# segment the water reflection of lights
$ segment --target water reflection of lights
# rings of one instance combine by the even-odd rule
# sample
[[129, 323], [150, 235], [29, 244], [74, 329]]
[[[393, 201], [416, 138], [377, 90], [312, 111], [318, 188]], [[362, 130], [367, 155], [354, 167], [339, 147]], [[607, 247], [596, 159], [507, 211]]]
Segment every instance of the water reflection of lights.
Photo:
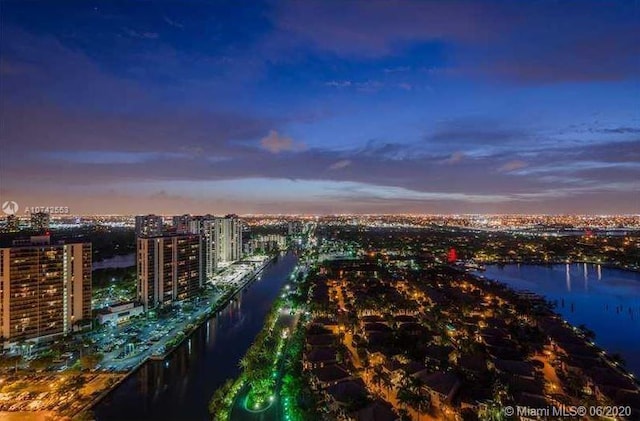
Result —
[[583, 267], [584, 275], [583, 273], [584, 281], [584, 286], [586, 291], [588, 291], [588, 268], [587, 263], [584, 263]]

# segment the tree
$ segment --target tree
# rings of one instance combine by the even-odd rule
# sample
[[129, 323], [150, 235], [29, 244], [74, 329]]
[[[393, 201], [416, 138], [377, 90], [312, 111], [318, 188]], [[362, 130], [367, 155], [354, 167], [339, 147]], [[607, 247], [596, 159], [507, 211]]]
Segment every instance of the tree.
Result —
[[241, 358], [238, 364], [240, 368], [244, 371], [248, 369], [249, 368], [251, 364], [248, 353], [246, 355]]
[[487, 405], [487, 406], [479, 411], [478, 416], [479, 420], [484, 421], [501, 421], [505, 419], [504, 413], [500, 404], [494, 400], [491, 400]]
[[365, 353], [364, 358], [360, 358], [363, 370], [363, 374], [365, 378], [365, 380], [369, 373], [370, 365], [368, 354], [367, 356]]
[[229, 405], [228, 398], [233, 387], [234, 383], [232, 379], [228, 379], [221, 387], [216, 390], [209, 403], [209, 411], [214, 417], [214, 419], [228, 419]]
[[389, 375], [382, 373], [382, 379], [381, 377], [382, 384], [386, 390], [387, 392], [387, 399], [389, 399], [390, 395], [391, 388], [393, 385], [393, 383]]
[[428, 410], [431, 406], [431, 400], [430, 395], [424, 393], [414, 393], [414, 405], [418, 412], [418, 420], [420, 421], [421, 415]]
[[429, 395], [422, 390], [423, 382], [419, 378], [413, 377], [409, 377], [409, 386], [411, 390], [412, 396], [412, 401], [411, 405], [418, 413], [418, 419], [420, 420], [422, 413], [429, 409], [431, 405], [431, 399]]
[[398, 414], [400, 418], [401, 421], [409, 421], [412, 419], [409, 413], [406, 409], [400, 409], [398, 412]]
[[504, 405], [510, 399], [509, 390], [508, 386], [504, 384], [498, 379], [494, 379], [492, 386], [493, 400], [500, 405]]
[[413, 394], [410, 389], [408, 385], [404, 384], [403, 384], [398, 391], [397, 395], [397, 399], [398, 401], [401, 405], [403, 409], [406, 409], [406, 407], [411, 405], [413, 401]]
[[9, 356], [0, 358], [0, 368], [13, 368], [16, 373], [19, 365], [22, 361], [22, 356], [20, 355], [13, 355]]
[[612, 360], [622, 366], [624, 366], [626, 363], [623, 357], [618, 353], [614, 353], [610, 355], [611, 359]]
[[596, 336], [594, 331], [590, 329], [585, 325], [584, 324], [580, 324], [577, 328], [581, 331], [585, 338], [591, 341], [594, 341]]
[[44, 355], [37, 357], [30, 361], [29, 364], [29, 368], [30, 368], [36, 371], [41, 371], [47, 369], [53, 362], [53, 356], [49, 355]]
[[382, 376], [383, 378], [382, 372], [379, 366], [376, 366], [373, 371], [372, 380], [373, 383], [379, 388], [380, 388], [382, 381]]

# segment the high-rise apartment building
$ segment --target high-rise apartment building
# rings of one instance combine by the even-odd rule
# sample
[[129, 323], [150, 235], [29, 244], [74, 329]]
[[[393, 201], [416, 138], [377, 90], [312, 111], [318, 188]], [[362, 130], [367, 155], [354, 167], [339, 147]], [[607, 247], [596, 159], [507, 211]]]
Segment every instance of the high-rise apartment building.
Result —
[[26, 340], [38, 342], [56, 337], [90, 325], [91, 319], [91, 292], [92, 252], [90, 243], [50, 244], [49, 236], [32, 237], [30, 241], [16, 242], [13, 247], [0, 248], [0, 307], [1, 321], [0, 330], [4, 347]]
[[50, 220], [50, 214], [43, 212], [39, 212], [35, 213], [32, 213], [30, 219], [31, 229], [40, 232], [44, 232], [49, 230]]
[[172, 225], [175, 232], [180, 234], [191, 233], [190, 229], [191, 227], [192, 216], [188, 214], [176, 216], [172, 217]]
[[245, 245], [245, 252], [253, 254], [258, 252], [263, 253], [268, 253], [276, 251], [285, 250], [287, 247], [287, 237], [283, 235], [273, 234], [267, 235], [260, 235], [252, 237]]
[[136, 236], [158, 236], [163, 234], [164, 228], [163, 217], [161, 216], [151, 214], [149, 215], [140, 215], [135, 217], [135, 230]]
[[219, 269], [228, 265], [242, 258], [242, 225], [240, 219], [234, 216], [227, 216], [225, 217], [216, 217], [204, 219], [202, 223], [202, 241], [204, 249], [203, 256], [204, 261], [203, 266], [205, 279], [211, 279]]
[[137, 237], [137, 263], [138, 295], [145, 308], [148, 309], [193, 297], [199, 290], [202, 285], [200, 265], [200, 235], [188, 234], [174, 234], [170, 235]]
[[192, 217], [189, 222], [187, 232], [191, 234], [201, 234], [202, 230], [203, 222], [207, 216], [199, 216], [197, 217]]

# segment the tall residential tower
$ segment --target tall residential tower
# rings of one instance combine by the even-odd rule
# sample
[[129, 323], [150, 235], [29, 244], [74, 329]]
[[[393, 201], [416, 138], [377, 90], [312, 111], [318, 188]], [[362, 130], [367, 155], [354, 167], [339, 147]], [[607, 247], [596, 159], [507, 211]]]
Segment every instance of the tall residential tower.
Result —
[[239, 218], [230, 215], [225, 217], [216, 217], [204, 219], [202, 225], [202, 241], [204, 249], [203, 257], [204, 261], [203, 267], [204, 271], [205, 279], [210, 280], [218, 270], [242, 258], [242, 224]]
[[142, 237], [137, 237], [137, 263], [138, 295], [145, 308], [148, 309], [193, 297], [199, 290], [202, 285], [200, 266], [200, 236], [191, 234], [165, 234], [165, 235]]
[[50, 244], [49, 236], [31, 237], [31, 241], [18, 243], [11, 247], [0, 248], [0, 295], [1, 333], [5, 347], [24, 340], [38, 341], [50, 339], [90, 325], [91, 317], [91, 292], [92, 252], [90, 243]]
[[164, 228], [163, 217], [161, 216], [151, 214], [149, 215], [140, 215], [135, 217], [135, 230], [136, 236], [149, 236], [160, 235], [164, 232]]

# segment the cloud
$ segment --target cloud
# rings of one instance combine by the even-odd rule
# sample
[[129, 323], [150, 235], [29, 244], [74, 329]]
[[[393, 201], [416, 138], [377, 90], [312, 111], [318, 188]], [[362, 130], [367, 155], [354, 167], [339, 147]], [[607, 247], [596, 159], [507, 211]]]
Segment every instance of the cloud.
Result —
[[169, 18], [170, 17], [164, 16], [164, 18], [163, 18], [166, 23], [171, 26], [180, 29], [184, 29], [184, 24], [181, 23]]
[[[527, 207], [519, 208], [518, 203], [535, 203], [536, 210], [558, 211], [571, 208], [568, 202], [585, 205], [585, 196], [596, 202], [598, 197], [618, 198], [619, 210], [632, 209], [633, 202], [625, 199], [638, 191], [638, 165], [618, 166], [600, 164], [596, 167], [588, 161], [601, 154], [605, 145], [581, 147], [574, 155], [575, 148], [567, 147], [529, 158], [529, 167], [510, 173], [495, 171], [495, 163], [502, 155], [464, 159], [455, 165], [440, 165], [443, 156], [415, 152], [411, 146], [388, 142], [371, 142], [368, 148], [336, 151], [315, 148], [296, 151], [294, 160], [289, 153], [263, 153], [264, 146], [243, 142], [214, 142], [203, 146], [203, 155], [191, 156], [179, 146], [163, 140], [159, 144], [167, 153], [144, 154], [132, 152], [126, 154], [64, 153], [56, 146], [54, 155], [22, 155], [19, 160], [7, 160], [3, 170], [11, 175], [11, 180], [3, 184], [3, 195], [15, 192], [55, 189], [64, 184], [66, 188], [102, 189], [106, 185], [128, 186], [141, 182], [156, 183], [155, 190], [176, 182], [194, 186], [237, 180], [244, 188], [236, 193], [245, 198], [252, 197], [255, 190], [278, 191], [276, 180], [296, 180], [304, 194], [299, 203], [324, 203], [324, 199], [311, 187], [320, 182], [355, 183], [369, 186], [357, 200], [334, 199], [344, 210], [369, 209], [374, 212], [384, 209], [413, 209], [411, 203], [427, 203], [445, 211], [491, 211], [490, 204], [500, 204], [496, 211], [515, 210], [526, 211]], [[628, 155], [638, 145], [628, 142], [614, 148], [615, 154]], [[59, 139], [70, 122], [54, 119], [62, 128], [51, 133], [54, 139]], [[121, 150], [133, 141], [123, 139], [110, 146]], [[172, 131], [163, 126], [157, 134], [167, 131], [167, 139], [173, 138]], [[196, 144], [191, 132], [184, 132], [189, 144]], [[573, 161], [585, 162], [565, 171]], [[331, 166], [349, 168], [349, 171], [331, 170]], [[477, 204], [478, 208], [464, 208], [465, 204]], [[281, 139], [276, 130], [269, 138]], [[263, 180], [260, 186], [249, 181], [255, 179]], [[111, 139], [118, 139], [118, 135], [104, 134]], [[150, 142], [139, 150], [149, 150]], [[259, 210], [262, 202], [254, 200]], [[33, 137], [26, 132], [25, 141]], [[540, 167], [539, 175], [531, 172]], [[73, 137], [73, 142], [80, 142], [80, 138]], [[615, 159], [607, 154], [603, 159]], [[151, 127], [159, 123], [147, 122]], [[617, 168], [625, 171], [612, 171]]]
[[80, 50], [68, 47], [60, 42], [56, 37], [49, 35], [36, 35], [12, 26], [7, 26], [3, 31], [3, 60], [15, 70], [3, 75], [6, 82], [2, 87], [2, 98], [5, 109], [9, 109], [12, 103], [45, 105], [58, 104], [67, 108], [76, 107], [83, 111], [97, 106], [124, 111], [129, 107], [143, 106], [148, 107], [152, 105], [146, 92], [136, 83], [131, 80], [113, 75]]
[[450, 157], [443, 160], [440, 162], [447, 164], [456, 164], [462, 162], [465, 157], [464, 153], [460, 151], [457, 151], [452, 153]]
[[128, 28], [123, 28], [124, 32], [130, 36], [134, 38], [145, 39], [151, 40], [159, 38], [159, 34], [155, 32], [145, 31], [138, 31]]
[[353, 88], [358, 91], [371, 93], [379, 90], [384, 87], [384, 83], [374, 80], [369, 80], [356, 82], [349, 80], [330, 80], [332, 81], [325, 82], [325, 86], [336, 88]]
[[353, 163], [351, 162], [353, 161], [346, 159], [342, 160], [341, 160], [334, 163], [329, 166], [329, 170], [337, 170], [345, 168]]
[[519, 160], [513, 160], [504, 164], [498, 168], [499, 173], [500, 172], [510, 172], [524, 168], [528, 166], [528, 165], [525, 161]]
[[348, 80], [330, 80], [332, 81], [325, 82], [325, 86], [340, 88], [343, 88], [352, 86], [352, 82]]
[[467, 156], [488, 156], [498, 152], [531, 145], [543, 148], [547, 146], [538, 139], [536, 143], [530, 141], [532, 134], [524, 130], [510, 128], [490, 119], [478, 118], [456, 118], [438, 124], [432, 132], [424, 136], [424, 146], [430, 150], [442, 153], [452, 153], [456, 151], [464, 150]]
[[396, 142], [383, 141], [376, 139], [368, 141], [364, 148], [362, 148], [355, 153], [360, 156], [379, 159], [390, 160], [400, 160], [415, 156], [415, 152], [410, 145], [395, 143]]
[[49, 106], [14, 106], [4, 109], [5, 124], [3, 128], [3, 152], [11, 156], [28, 156], [29, 152], [71, 151], [169, 153], [175, 152], [189, 155], [226, 154], [233, 155], [247, 147], [240, 142], [253, 141], [275, 124], [276, 120], [264, 119], [245, 114], [238, 114], [229, 112], [167, 111], [158, 110], [152, 115], [120, 114], [98, 111], [86, 111], [82, 113]]
[[617, 134], [639, 134], [640, 132], [640, 127], [617, 127], [615, 128], [609, 128], [597, 130], [598, 131], [602, 133]]
[[[345, 0], [337, 2], [282, 2], [273, 18], [277, 36], [288, 46], [312, 48], [348, 58], [377, 58], [393, 56], [414, 46], [435, 43], [453, 46], [450, 56], [456, 67], [447, 70], [448, 75], [487, 77], [497, 80], [521, 83], [550, 83], [567, 81], [618, 80], [637, 79], [640, 62], [640, 35], [637, 24], [637, 11], [633, 1], [612, 3], [584, 0], [578, 9], [572, 2], [532, 2], [516, 5], [506, 2], [488, 0], [484, 2], [407, 0], [400, 2], [372, 0], [366, 2]], [[390, 73], [396, 70], [403, 71], [405, 66], [387, 67]]]
[[393, 84], [385, 83], [375, 80], [356, 81], [346, 80], [331, 80], [324, 83], [325, 86], [342, 89], [351, 88], [359, 92], [368, 93], [375, 93], [386, 87], [402, 89], [402, 90], [409, 91], [413, 90], [414, 86], [412, 84], [404, 82]]
[[275, 18], [276, 27], [288, 34], [296, 36], [320, 49], [347, 56], [379, 57], [391, 54], [397, 45], [408, 42], [435, 40], [444, 37], [471, 41], [485, 37], [494, 30], [491, 25], [480, 25], [484, 7], [474, 3], [407, 1], [398, 3], [381, 0], [372, 0], [365, 3], [347, 0], [338, 2], [285, 2], [277, 11]]
[[[81, 51], [65, 47], [52, 37], [24, 37], [8, 41], [10, 59], [34, 66], [29, 72], [9, 72], [4, 92], [15, 88], [13, 96], [4, 95], [3, 162], [4, 189], [28, 192], [39, 186], [58, 192], [61, 185], [102, 188], [109, 183], [125, 185], [133, 180], [163, 185], [176, 180], [211, 182], [254, 179], [273, 180], [287, 179], [298, 180], [302, 188], [316, 181], [360, 183], [372, 187], [364, 201], [410, 201], [454, 201], [458, 203], [509, 203], [551, 197], [557, 186], [564, 195], [554, 200], [561, 204], [566, 191], [583, 198], [615, 185], [622, 204], [629, 191], [637, 190], [638, 168], [633, 165], [619, 165], [620, 162], [640, 162], [638, 142], [615, 143], [600, 140], [600, 146], [589, 141], [543, 138], [533, 131], [509, 128], [490, 120], [456, 119], [439, 125], [419, 144], [399, 143], [396, 139], [404, 135], [401, 131], [362, 147], [355, 146], [337, 151], [320, 148], [306, 149], [304, 144], [282, 134], [288, 129], [282, 120], [260, 118], [248, 112], [232, 113], [177, 106], [157, 108], [155, 100], [134, 81], [109, 72]], [[636, 134], [630, 122], [611, 127], [614, 133]], [[511, 160], [514, 156], [526, 158], [529, 167], [518, 172]], [[123, 110], [117, 107], [132, 105], [132, 109]], [[313, 200], [313, 191], [304, 199]], [[501, 163], [504, 171], [495, 171]], [[437, 165], [443, 161], [454, 165]], [[347, 146], [351, 139], [344, 135]], [[353, 90], [358, 82], [351, 82]]]
[[355, 83], [355, 86], [358, 91], [366, 93], [373, 93], [377, 92], [384, 87], [384, 83], [374, 80], [367, 80], [367, 81]]
[[3, 56], [0, 60], [0, 75], [7, 76], [12, 76], [23, 75], [34, 71], [35, 69], [31, 66], [27, 64], [18, 61], [14, 61], [8, 60]]
[[260, 144], [262, 148], [274, 154], [286, 151], [300, 151], [305, 149], [305, 145], [300, 142], [295, 142], [291, 137], [282, 136], [275, 130], [271, 130], [269, 134], [265, 137], [261, 139]]
[[395, 67], [384, 68], [383, 71], [385, 73], [400, 73], [412, 71], [410, 66], [397, 66]]

